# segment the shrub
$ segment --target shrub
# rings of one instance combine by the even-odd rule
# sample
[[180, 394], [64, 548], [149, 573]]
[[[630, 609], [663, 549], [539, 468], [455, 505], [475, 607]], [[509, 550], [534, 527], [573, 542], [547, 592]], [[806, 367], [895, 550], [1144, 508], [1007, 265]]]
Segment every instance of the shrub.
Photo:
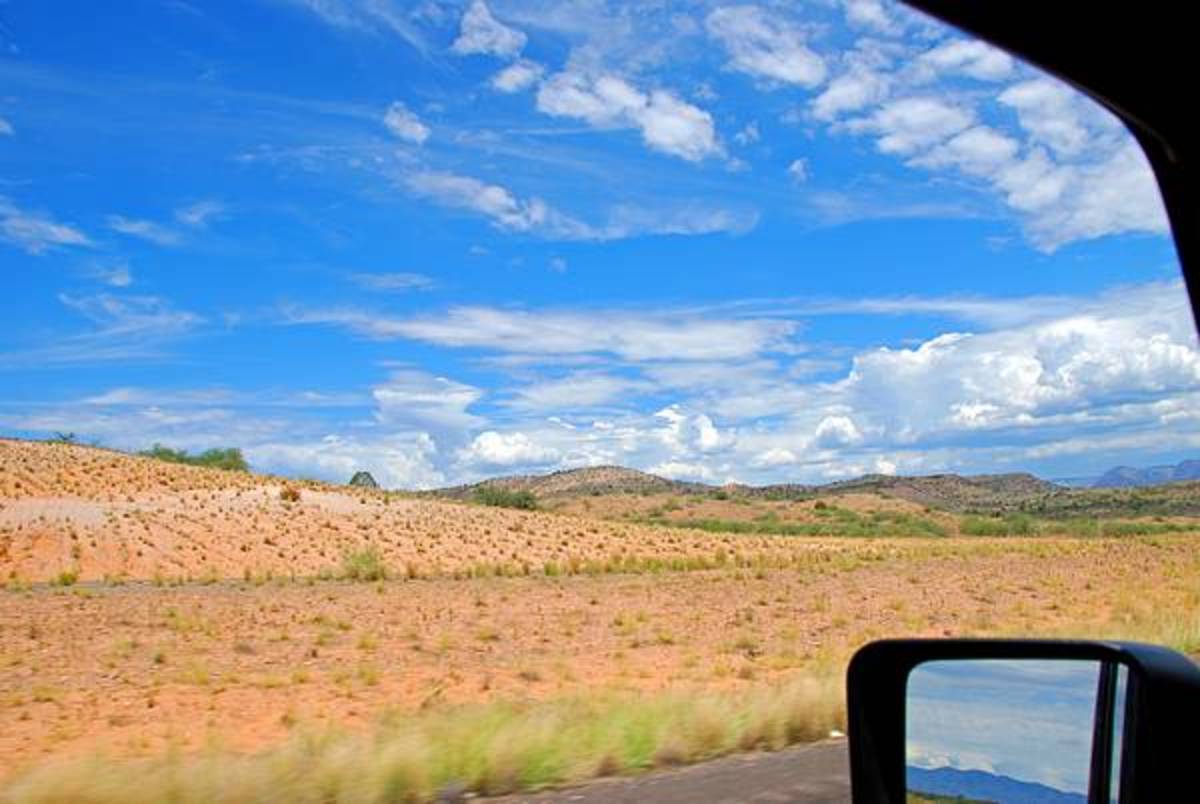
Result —
[[140, 455], [168, 462], [235, 471], [248, 471], [249, 467], [240, 449], [236, 448], [213, 448], [194, 455], [182, 449], [172, 449], [161, 444], [156, 443], [152, 448], [139, 452]]
[[300, 502], [301, 497], [301, 493], [299, 489], [291, 486], [284, 486], [279, 493], [279, 497], [282, 501], [290, 503]]
[[529, 510], [534, 510], [538, 507], [536, 495], [527, 490], [511, 490], [489, 485], [480, 487], [474, 492], [474, 500], [478, 503], [490, 506]]
[[362, 550], [349, 552], [343, 557], [341, 577], [347, 580], [370, 582], [384, 580], [388, 577], [388, 570], [382, 556], [376, 548], [371, 547]]

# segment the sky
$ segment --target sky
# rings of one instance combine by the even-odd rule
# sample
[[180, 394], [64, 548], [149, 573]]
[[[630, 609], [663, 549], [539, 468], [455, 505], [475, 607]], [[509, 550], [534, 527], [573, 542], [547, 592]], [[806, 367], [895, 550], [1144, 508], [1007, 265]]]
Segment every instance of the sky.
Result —
[[1066, 792], [1087, 793], [1088, 787], [1100, 663], [1081, 660], [958, 660], [930, 662], [917, 666], [909, 676], [906, 701], [906, 761], [909, 766], [930, 769], [949, 767], [965, 770], [977, 770], [1044, 785]]
[[520, 0], [403, 3], [396, 0], [134, 0], [113, 4], [0, 0], [0, 331], [0, 434], [37, 438], [64, 432], [114, 448], [240, 446], [256, 470], [342, 481], [361, 468], [393, 488], [431, 488], [491, 476], [613, 463], [706, 483], [823, 482], [867, 473], [1032, 472], [1050, 478], [1097, 475], [1113, 465], [1171, 462], [1200, 454], [1200, 353], [1160, 199], [1142, 154], [1118, 121], [1071, 89], [896, 3], [861, 0], [753, 4]]

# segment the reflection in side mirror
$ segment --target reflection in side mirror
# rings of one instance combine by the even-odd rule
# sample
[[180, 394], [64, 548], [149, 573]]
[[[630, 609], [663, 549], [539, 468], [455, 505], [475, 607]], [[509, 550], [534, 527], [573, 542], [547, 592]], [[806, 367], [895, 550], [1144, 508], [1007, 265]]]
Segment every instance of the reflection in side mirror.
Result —
[[933, 660], [916, 665], [908, 676], [906, 703], [905, 780], [909, 802], [957, 800], [996, 802], [1044, 802], [1048, 804], [1086, 804], [1091, 790], [1101, 795], [1091, 800], [1118, 801], [1121, 743], [1127, 670], [1115, 663], [1090, 660], [1050, 659]]

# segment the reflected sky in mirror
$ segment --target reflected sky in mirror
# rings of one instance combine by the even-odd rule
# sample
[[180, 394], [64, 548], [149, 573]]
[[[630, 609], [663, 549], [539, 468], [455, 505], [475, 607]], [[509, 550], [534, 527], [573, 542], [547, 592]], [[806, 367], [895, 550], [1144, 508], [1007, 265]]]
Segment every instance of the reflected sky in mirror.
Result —
[[[913, 670], [908, 680], [906, 762], [910, 768], [933, 770], [945, 768], [975, 771], [1046, 786], [1068, 793], [1083, 793], [1087, 791], [1099, 663], [1088, 661], [1038, 660], [961, 660], [923, 663]], [[922, 779], [931, 778], [919, 770], [909, 772], [910, 788], [915, 774]]]

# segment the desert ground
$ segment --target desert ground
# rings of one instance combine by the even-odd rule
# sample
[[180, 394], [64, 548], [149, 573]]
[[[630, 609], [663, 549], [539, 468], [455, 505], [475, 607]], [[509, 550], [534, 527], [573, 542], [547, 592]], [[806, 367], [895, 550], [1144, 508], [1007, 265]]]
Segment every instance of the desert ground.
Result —
[[[854, 648], [877, 637], [1011, 634], [1134, 637], [1200, 653], [1200, 544], [1187, 517], [1157, 518], [1118, 537], [1063, 535], [1051, 527], [1029, 537], [964, 536], [963, 515], [884, 496], [857, 493], [827, 500], [747, 502], [624, 494], [563, 500], [532, 512], [179, 465], [74, 445], [0, 441], [0, 801], [149, 801], [176, 790], [176, 800], [271, 798], [330, 801], [423, 800], [449, 785], [493, 794], [821, 738], [842, 726], [841, 673]], [[721, 531], [712, 522], [821, 523], [832, 511], [841, 522], [878, 523], [887, 537], [809, 536]]]

